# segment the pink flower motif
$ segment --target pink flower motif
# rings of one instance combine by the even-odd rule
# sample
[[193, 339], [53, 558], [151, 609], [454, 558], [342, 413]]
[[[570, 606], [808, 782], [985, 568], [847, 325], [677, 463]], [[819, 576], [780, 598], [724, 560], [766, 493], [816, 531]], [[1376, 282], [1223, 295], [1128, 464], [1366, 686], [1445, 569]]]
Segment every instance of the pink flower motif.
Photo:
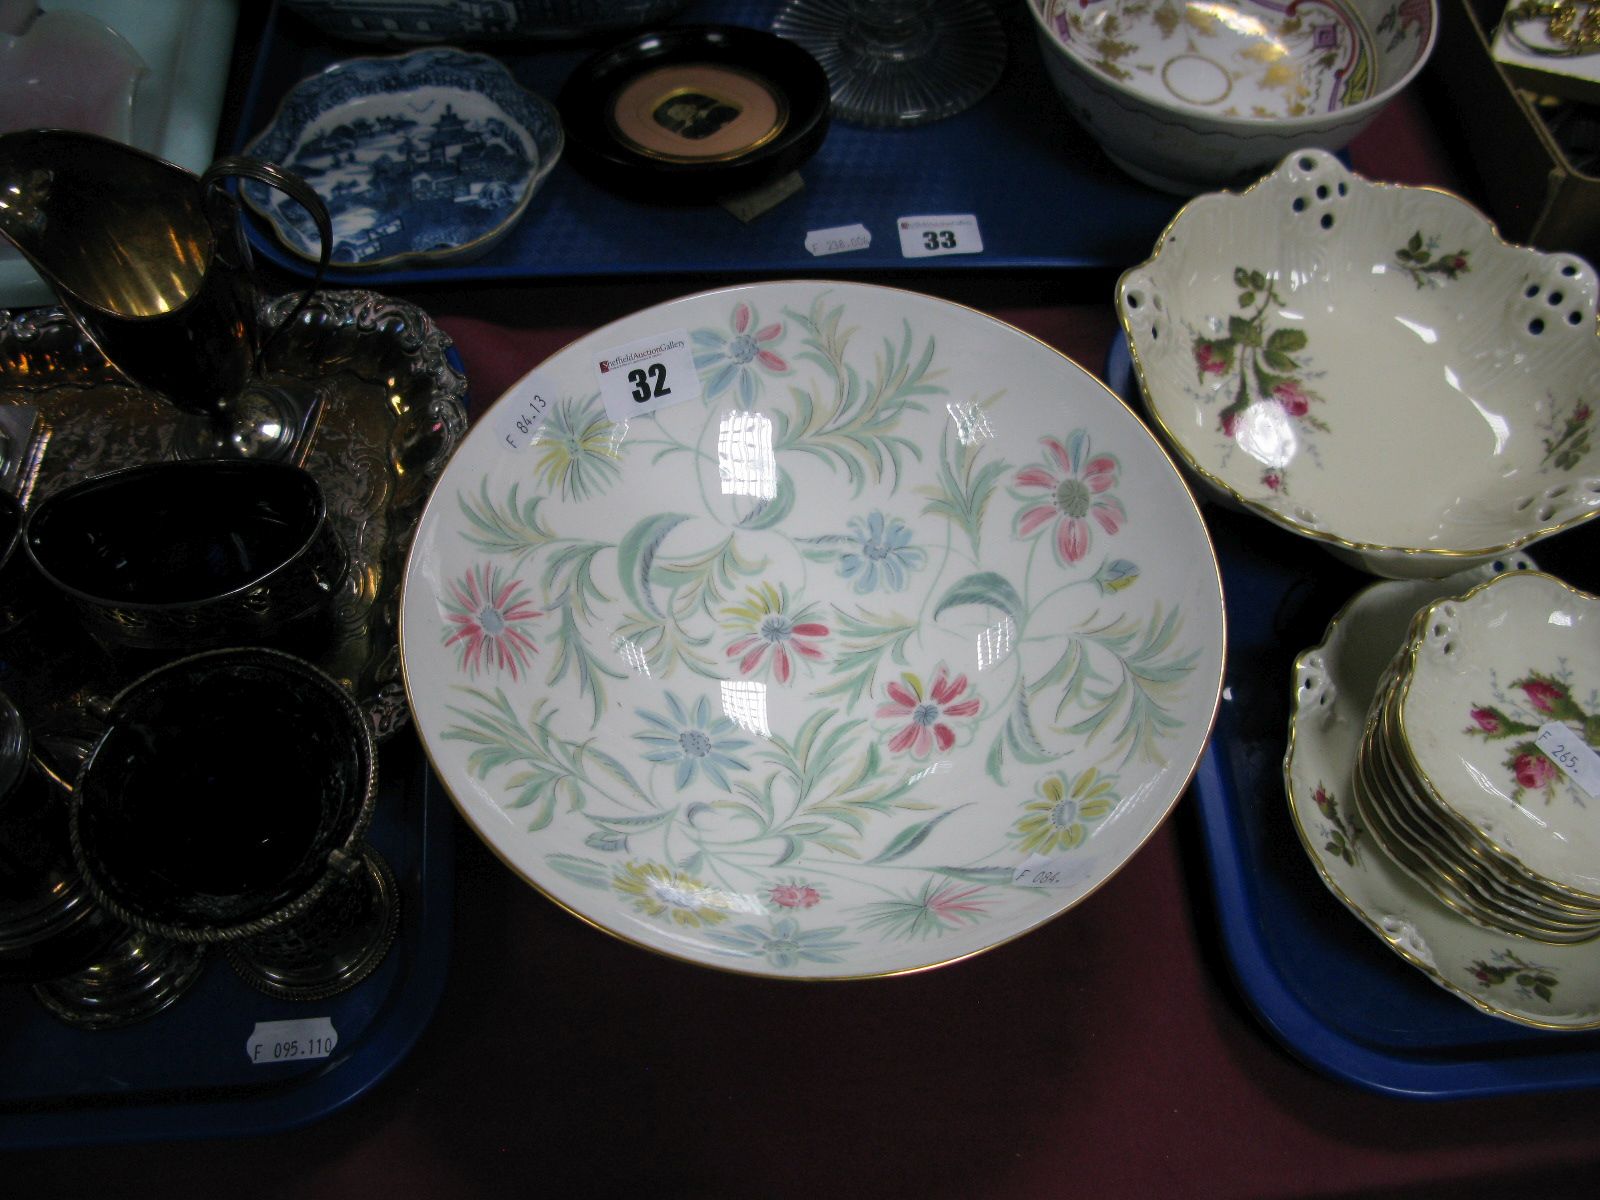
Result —
[[793, 612], [786, 589], [775, 589], [769, 583], [750, 589], [748, 599], [722, 611], [749, 632], [730, 643], [726, 650], [727, 657], [739, 659], [740, 674], [748, 675], [758, 670], [770, 655], [773, 674], [779, 683], [789, 683], [798, 658], [820, 661], [824, 656], [813, 640], [829, 636], [827, 625], [802, 619], [810, 606]]
[[1276, 492], [1282, 489], [1283, 483], [1283, 479], [1281, 474], [1275, 471], [1268, 471], [1263, 474], [1262, 479], [1262, 483], [1271, 491]]
[[778, 372], [786, 371], [788, 367], [785, 359], [769, 349], [764, 348], [764, 344], [777, 340], [782, 336], [783, 326], [781, 322], [772, 322], [751, 333], [750, 327], [754, 319], [754, 312], [748, 304], [741, 302], [735, 308], [731, 323], [735, 337], [749, 335], [754, 353], [754, 358], [770, 370]]
[[485, 565], [469, 570], [465, 576], [451, 583], [446, 599], [448, 635], [443, 645], [457, 648], [459, 666], [471, 676], [487, 666], [507, 672], [515, 681], [538, 647], [519, 626], [544, 614], [523, 599], [523, 586], [516, 578], [502, 582], [498, 568]]
[[1471, 709], [1471, 718], [1483, 732], [1491, 735], [1499, 732], [1501, 728], [1501, 719], [1499, 714], [1492, 709], [1482, 708]]
[[1547, 787], [1555, 780], [1557, 769], [1554, 763], [1542, 754], [1535, 752], [1526, 752], [1517, 756], [1512, 763], [1513, 771], [1519, 785], [1523, 788], [1531, 790], [1539, 790]]
[[1574, 410], [1571, 420], [1573, 423], [1580, 424], [1587, 422], [1590, 418], [1591, 414], [1591, 407], [1586, 403], [1580, 403]]
[[1319, 784], [1313, 794], [1313, 800], [1320, 812], [1326, 817], [1332, 816], [1335, 806], [1332, 797], [1328, 795], [1324, 786]]
[[1520, 684], [1531, 706], [1542, 714], [1550, 714], [1555, 711], [1555, 705], [1566, 700], [1567, 696], [1566, 691], [1557, 685], [1542, 680], [1532, 679]]
[[1202, 339], [1196, 341], [1193, 352], [1197, 367], [1201, 375], [1212, 374], [1220, 375], [1226, 373], [1232, 366], [1232, 354], [1227, 352], [1219, 352], [1216, 343]]
[[1236, 436], [1242, 415], [1236, 411], [1224, 411], [1219, 418], [1219, 426], [1223, 436], [1231, 439]]
[[801, 884], [776, 884], [768, 891], [771, 902], [781, 907], [793, 909], [798, 908], [811, 908], [820, 902], [822, 896], [815, 888]]
[[980, 701], [976, 696], [962, 701], [958, 699], [968, 687], [965, 675], [950, 679], [946, 667], [941, 663], [934, 676], [931, 687], [926, 693], [918, 676], [907, 673], [886, 688], [890, 701], [877, 708], [877, 717], [907, 721], [906, 725], [890, 739], [887, 747], [893, 754], [909, 750], [915, 759], [925, 759], [936, 744], [941, 752], [949, 750], [956, 740], [955, 732], [946, 722], [946, 718], [964, 718], [973, 716], [979, 711]]
[[1287, 415], [1297, 418], [1305, 416], [1309, 410], [1310, 398], [1296, 381], [1287, 380], [1274, 385], [1272, 392], [1273, 397]]
[[1110, 490], [1118, 483], [1119, 462], [1110, 454], [1092, 455], [1087, 431], [1079, 429], [1070, 434], [1064, 442], [1050, 437], [1040, 438], [1051, 462], [1028, 466], [1017, 473], [1014, 482], [1018, 488], [1045, 491], [1048, 496], [1016, 515], [1016, 534], [1027, 538], [1054, 521], [1054, 547], [1058, 560], [1067, 565], [1083, 559], [1091, 544], [1090, 518], [1109, 536], [1118, 532], [1127, 516], [1121, 502]]

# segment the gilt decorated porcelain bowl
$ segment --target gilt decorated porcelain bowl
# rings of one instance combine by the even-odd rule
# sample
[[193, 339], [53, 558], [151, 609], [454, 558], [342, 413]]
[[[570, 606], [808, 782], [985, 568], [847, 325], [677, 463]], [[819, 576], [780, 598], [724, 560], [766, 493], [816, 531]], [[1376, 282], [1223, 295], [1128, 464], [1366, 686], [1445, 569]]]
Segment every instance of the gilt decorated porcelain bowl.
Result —
[[1045, 345], [981, 313], [910, 292], [858, 284], [786, 281], [748, 285], [674, 300], [603, 327], [548, 359], [480, 417], [433, 492], [410, 555], [400, 626], [405, 682], [425, 749], [465, 819], [511, 868], [564, 908], [622, 939], [680, 959], [737, 972], [797, 978], [877, 977], [950, 963], [1023, 934], [1076, 905], [1118, 871], [1160, 824], [1189, 780], [1217, 709], [1224, 633], [1218, 570], [1206, 529], [1180, 472], [1138, 419], [1093, 376]]
[[1187, 204], [1164, 231], [1148, 261], [1122, 275], [1116, 303], [1148, 410], [1185, 463], [1217, 496], [1307, 537], [1372, 573], [1394, 577], [1441, 577], [1586, 521], [1600, 509], [1600, 461], [1592, 454], [1593, 381], [1600, 373], [1595, 271], [1579, 258], [1507, 245], [1478, 211], [1443, 191], [1367, 182], [1324, 151], [1299, 151], [1246, 192], [1208, 194]]
[[1443, 580], [1384, 580], [1362, 590], [1331, 622], [1321, 643], [1298, 655], [1284, 775], [1292, 818], [1306, 853], [1329, 890], [1391, 951], [1449, 992], [1487, 1014], [1522, 1025], [1551, 1030], [1600, 1029], [1600, 942], [1557, 944], [1476, 922], [1448, 906], [1389, 857], [1365, 822], [1353, 797], [1354, 772], [1368, 712], [1418, 612], [1432, 603], [1460, 594], [1505, 569], [1524, 573], [1534, 564], [1515, 555]]
[[[502, 63], [485, 55], [436, 46], [400, 56], [343, 60], [296, 84], [245, 153], [271, 161], [302, 177], [327, 205], [334, 229], [332, 265], [350, 270], [472, 261], [501, 241], [525, 214], [538, 188], [561, 156], [565, 136], [554, 105], [521, 87]], [[241, 195], [290, 251], [310, 262], [318, 261], [322, 245], [309, 214], [290, 198], [252, 180], [241, 183]]]
[[1046, 68], [1068, 111], [1122, 168], [1152, 186], [1188, 194], [1257, 174], [1292, 150], [1308, 146], [1339, 150], [1416, 76], [1433, 50], [1438, 13], [1432, 0], [1064, 0], [1028, 0]]
[[1600, 600], [1548, 575], [1532, 572], [1498, 577], [1461, 596], [1441, 599], [1419, 615], [1420, 634], [1408, 647], [1397, 696], [1397, 732], [1412, 771], [1425, 783], [1435, 804], [1515, 866], [1594, 905], [1600, 904], [1600, 691]]

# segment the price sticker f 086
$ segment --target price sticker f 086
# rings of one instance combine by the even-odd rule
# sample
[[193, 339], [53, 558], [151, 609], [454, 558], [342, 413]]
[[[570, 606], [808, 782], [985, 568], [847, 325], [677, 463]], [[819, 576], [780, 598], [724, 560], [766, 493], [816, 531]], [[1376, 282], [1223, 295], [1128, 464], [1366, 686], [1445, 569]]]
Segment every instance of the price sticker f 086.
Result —
[[1548, 722], [1540, 728], [1535, 740], [1536, 746], [1580, 789], [1591, 798], [1600, 799], [1600, 755], [1562, 722]]
[[897, 220], [902, 256], [906, 258], [921, 258], [946, 255], [980, 253], [984, 248], [976, 217], [970, 213], [938, 216], [903, 216]]
[[618, 423], [676, 404], [700, 399], [701, 387], [687, 331], [677, 330], [636, 340], [605, 352], [594, 361], [602, 400], [609, 419]]

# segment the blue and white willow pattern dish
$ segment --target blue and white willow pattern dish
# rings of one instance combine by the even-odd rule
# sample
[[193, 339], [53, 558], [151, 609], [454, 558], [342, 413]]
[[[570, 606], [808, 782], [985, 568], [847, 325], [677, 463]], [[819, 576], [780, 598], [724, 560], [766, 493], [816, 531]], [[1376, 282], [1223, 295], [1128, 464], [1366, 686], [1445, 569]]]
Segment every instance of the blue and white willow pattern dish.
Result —
[[[762, 283], [684, 298], [632, 315], [567, 347], [519, 383], [478, 421], [433, 492], [408, 563], [400, 639], [406, 684], [426, 750], [466, 819], [512, 868], [562, 906], [625, 940], [693, 962], [749, 973], [809, 978], [889, 975], [953, 961], [1014, 938], [1077, 904], [1131, 858], [1168, 812], [1192, 773], [1216, 712], [1223, 652], [1223, 614], [1216, 560], [1195, 503], [1172, 462], [1130, 411], [1091, 375], [1043, 344], [983, 314], [914, 293], [856, 284]], [[638, 343], [680, 354], [668, 382], [694, 398], [613, 422], [602, 383]], [[1018, 869], [1054, 870], [1054, 887], [1018, 886]], [[543, 422], [519, 450], [516, 421], [534, 413]]]
[[[335, 231], [331, 262], [338, 267], [383, 268], [406, 264], [470, 261], [491, 249], [522, 217], [539, 186], [560, 157], [565, 137], [555, 106], [518, 85], [508, 70], [494, 58], [448, 48], [431, 48], [396, 57], [347, 59], [295, 85], [267, 127], [245, 152], [274, 162], [307, 180], [328, 206]], [[316, 262], [321, 246], [309, 216], [293, 201], [254, 182], [240, 185], [246, 204], [270, 222], [279, 239], [298, 256]]]

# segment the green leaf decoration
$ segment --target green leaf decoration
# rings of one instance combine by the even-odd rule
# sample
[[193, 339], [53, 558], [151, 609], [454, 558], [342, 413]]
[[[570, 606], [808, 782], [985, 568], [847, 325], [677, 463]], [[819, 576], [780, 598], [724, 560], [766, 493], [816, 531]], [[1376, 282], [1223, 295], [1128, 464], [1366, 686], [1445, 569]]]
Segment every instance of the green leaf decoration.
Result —
[[571, 670], [578, 682], [580, 695], [588, 695], [592, 701], [594, 720], [598, 723], [605, 706], [604, 678], [621, 679], [626, 677], [622, 673], [611, 668], [591, 651], [582, 632], [578, 627], [573, 607], [568, 606], [561, 609], [561, 620], [553, 640], [556, 652], [546, 683], [553, 687], [564, 679]]
[[932, 617], [936, 620], [948, 610], [962, 606], [977, 605], [995, 608], [1016, 621], [1023, 613], [1025, 606], [1012, 584], [996, 572], [981, 572], [959, 579], [947, 590], [934, 609]]
[[1015, 878], [1016, 866], [971, 867], [935, 866], [928, 869], [950, 878], [993, 886], [1010, 885]]
[[560, 853], [546, 855], [545, 861], [554, 871], [566, 878], [583, 886], [609, 890], [612, 873], [608, 867], [591, 859]]
[[738, 523], [740, 527], [755, 530], [771, 529], [781, 523], [792, 511], [796, 496], [795, 488], [788, 473], [780, 467], [777, 471], [775, 494], [772, 498], [760, 500]]
[[[931, 499], [922, 512], [948, 520], [967, 535], [975, 558], [978, 554], [983, 518], [1000, 479], [1008, 467], [1003, 461], [991, 461], [979, 468], [977, 462], [986, 443], [965, 444], [951, 434], [952, 425], [947, 424], [941, 437], [941, 460], [937, 486], [919, 486], [917, 492]], [[980, 406], [986, 407], [999, 397], [991, 397]]]
[[600, 816], [590, 812], [585, 814], [590, 821], [601, 828], [624, 834], [634, 834], [646, 832], [665, 826], [673, 821], [678, 811], [675, 807], [650, 814], [615, 816]]
[[663, 616], [650, 589], [650, 578], [653, 562], [661, 544], [672, 530], [689, 518], [681, 513], [661, 513], [643, 519], [633, 526], [618, 544], [618, 571], [628, 595], [641, 609], [657, 616]]
[[480, 483], [479, 495], [475, 501], [458, 496], [458, 503], [467, 522], [466, 539], [488, 553], [512, 556], [518, 564], [537, 551], [555, 542], [556, 536], [539, 517], [540, 497], [536, 496], [519, 503], [517, 485], [512, 486], [503, 505], [495, 503], [488, 494], [487, 476]]
[[943, 821], [967, 805], [959, 805], [924, 821], [918, 822], [903, 829], [873, 858], [869, 860], [869, 864], [885, 863], [899, 859], [916, 850]]
[[811, 693], [818, 698], [845, 697], [852, 706], [874, 690], [877, 672], [884, 656], [903, 667], [908, 665], [905, 649], [908, 641], [918, 630], [917, 623], [899, 615], [881, 616], [860, 608], [854, 615], [835, 608], [837, 645], [830, 667], [836, 681]]

